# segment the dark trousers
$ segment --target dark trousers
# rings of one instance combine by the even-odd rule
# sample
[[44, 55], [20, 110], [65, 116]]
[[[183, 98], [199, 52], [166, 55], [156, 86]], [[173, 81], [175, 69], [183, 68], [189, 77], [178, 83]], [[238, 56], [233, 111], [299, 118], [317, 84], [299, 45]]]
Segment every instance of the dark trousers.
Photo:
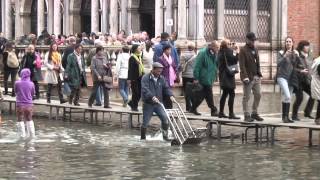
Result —
[[192, 107], [192, 103], [191, 96], [190, 98], [187, 94], [187, 91], [186, 86], [187, 82], [193, 82], [194, 79], [192, 78], [187, 78], [183, 77], [183, 87], [185, 99], [186, 106], [186, 110], [189, 111], [190, 111]]
[[[206, 102], [208, 106], [211, 110], [212, 111], [217, 111], [216, 107], [214, 105], [213, 97], [212, 86], [201, 85], [203, 86], [202, 92], [201, 93], [206, 101]], [[192, 107], [194, 110], [198, 108], [197, 107], [203, 102], [201, 101], [196, 102], [198, 103], [193, 103]]]
[[140, 79], [132, 81], [131, 82], [132, 98], [130, 102], [128, 103], [131, 107], [132, 109], [136, 109], [138, 108], [138, 104], [140, 100], [141, 96], [141, 77]]
[[[58, 81], [57, 88], [59, 99], [60, 101], [63, 100], [62, 87], [62, 82], [60, 78], [61, 77], [58, 77]], [[52, 84], [48, 84], [47, 93], [47, 100], [49, 100], [50, 102], [51, 96], [51, 92], [54, 85]]]
[[71, 93], [69, 97], [69, 104], [72, 104], [72, 101], [74, 104], [78, 104], [79, 103], [80, 93], [80, 87], [74, 87], [70, 86], [71, 90]]
[[109, 94], [108, 90], [105, 86], [104, 82], [94, 82], [93, 85], [93, 89], [89, 98], [88, 104], [91, 106], [93, 103], [96, 97], [96, 95], [98, 91], [99, 87], [103, 90], [104, 96], [104, 106], [107, 107], [109, 106]]
[[220, 112], [223, 112], [224, 111], [225, 101], [226, 103], [226, 99], [229, 95], [228, 103], [229, 109], [229, 114], [230, 114], [234, 113], [233, 109], [234, 105], [235, 91], [235, 89], [228, 88], [224, 88], [223, 87], [222, 92], [223, 90], [222, 95], [220, 99]]
[[173, 104], [170, 98], [170, 96], [164, 95], [163, 98], [163, 104], [166, 109], [172, 109], [173, 108]]
[[11, 83], [12, 91], [12, 95], [15, 95], [14, 85], [16, 80], [16, 76], [18, 72], [18, 69], [12, 69], [8, 70], [5, 70], [4, 73], [4, 86], [5, 94], [8, 94], [8, 81], [10, 75], [11, 78]]
[[37, 99], [41, 98], [40, 97], [39, 85], [38, 81], [33, 81], [35, 88], [35, 94]]
[[299, 89], [295, 89], [294, 92], [296, 96], [296, 99], [293, 105], [292, 115], [293, 117], [297, 117], [299, 108], [303, 100], [303, 92], [305, 92], [309, 95], [309, 99], [305, 108], [304, 113], [305, 115], [309, 116], [311, 114], [314, 104], [314, 99], [312, 99], [311, 94], [311, 88], [310, 84], [302, 84]]
[[317, 110], [315, 119], [316, 119], [320, 118], [320, 100], [318, 100]]

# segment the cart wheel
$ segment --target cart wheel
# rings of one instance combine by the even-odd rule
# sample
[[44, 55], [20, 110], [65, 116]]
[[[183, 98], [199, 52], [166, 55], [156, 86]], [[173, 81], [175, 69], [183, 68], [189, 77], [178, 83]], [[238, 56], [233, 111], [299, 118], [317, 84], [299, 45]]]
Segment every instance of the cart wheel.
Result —
[[171, 146], [177, 146], [181, 144], [179, 143], [178, 140], [175, 139], [171, 141]]

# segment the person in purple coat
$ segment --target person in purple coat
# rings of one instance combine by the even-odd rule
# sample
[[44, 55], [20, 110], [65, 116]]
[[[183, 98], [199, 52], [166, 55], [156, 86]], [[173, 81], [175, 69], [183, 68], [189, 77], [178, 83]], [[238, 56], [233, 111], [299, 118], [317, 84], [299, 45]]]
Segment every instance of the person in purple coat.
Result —
[[[175, 81], [177, 78], [177, 66], [176, 66], [174, 58], [171, 55], [171, 51], [172, 47], [170, 45], [166, 45], [164, 46], [163, 47], [163, 54], [159, 59], [159, 64], [160, 62], [163, 66], [162, 76], [164, 77], [169, 87], [172, 88], [174, 85]], [[172, 102], [168, 96], [164, 96], [163, 99], [164, 106], [168, 109], [172, 109]]]
[[19, 80], [15, 82], [16, 97], [16, 103], [17, 125], [18, 134], [21, 138], [25, 138], [27, 137], [31, 138], [35, 137], [35, 130], [34, 123], [32, 119], [33, 105], [32, 99], [35, 93], [35, 88], [34, 84], [30, 79], [31, 73], [29, 69], [25, 68], [21, 70], [20, 74], [21, 80]]

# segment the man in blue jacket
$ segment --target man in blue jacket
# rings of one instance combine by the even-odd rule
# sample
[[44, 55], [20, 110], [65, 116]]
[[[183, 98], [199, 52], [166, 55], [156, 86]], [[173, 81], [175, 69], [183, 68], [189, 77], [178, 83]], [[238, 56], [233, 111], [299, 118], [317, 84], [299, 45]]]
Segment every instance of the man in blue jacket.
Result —
[[169, 44], [171, 47], [171, 56], [174, 60], [177, 68], [179, 68], [180, 64], [179, 57], [177, 50], [170, 42], [169, 40], [170, 38], [169, 34], [165, 32], [161, 33], [161, 40], [159, 44], [155, 45], [154, 50], [153, 62], [158, 62], [160, 57], [163, 55], [163, 48], [164, 46]]
[[161, 75], [163, 67], [161, 63], [155, 62], [153, 64], [153, 68], [151, 72], [143, 76], [141, 82], [141, 93], [143, 104], [143, 123], [141, 127], [141, 140], [146, 140], [146, 130], [149, 123], [152, 117], [154, 111], [159, 117], [161, 121], [161, 126], [163, 135], [163, 139], [167, 140], [168, 139], [167, 135], [167, 131], [169, 126], [168, 121], [166, 114], [164, 110], [160, 105], [163, 101], [163, 96], [165, 95], [170, 96], [171, 101], [175, 101], [172, 93], [165, 79]]

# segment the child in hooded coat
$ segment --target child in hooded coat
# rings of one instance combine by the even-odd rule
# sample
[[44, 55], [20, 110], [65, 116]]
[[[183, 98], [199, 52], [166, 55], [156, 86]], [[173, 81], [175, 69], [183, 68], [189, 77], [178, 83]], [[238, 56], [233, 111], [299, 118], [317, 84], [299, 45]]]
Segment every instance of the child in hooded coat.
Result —
[[31, 73], [29, 69], [26, 68], [21, 71], [20, 75], [21, 79], [15, 82], [16, 98], [16, 112], [18, 121], [17, 124], [18, 133], [21, 138], [31, 137], [30, 138], [36, 137], [35, 136], [35, 132], [34, 123], [32, 119], [33, 105], [32, 99], [35, 93], [35, 88], [34, 84], [30, 79], [30, 77]]

